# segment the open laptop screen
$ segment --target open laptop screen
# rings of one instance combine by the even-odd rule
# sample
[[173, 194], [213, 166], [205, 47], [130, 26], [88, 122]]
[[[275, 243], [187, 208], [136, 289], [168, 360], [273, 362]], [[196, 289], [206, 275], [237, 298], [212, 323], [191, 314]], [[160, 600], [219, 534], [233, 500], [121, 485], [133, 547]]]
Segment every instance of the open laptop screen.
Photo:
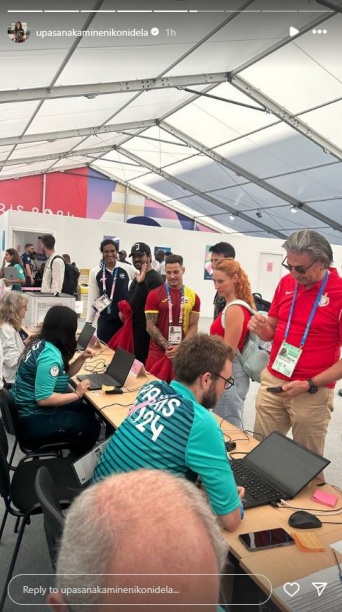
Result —
[[116, 348], [114, 356], [106, 372], [110, 376], [114, 378], [120, 385], [124, 385], [131, 368], [135, 359], [134, 355], [120, 348]]
[[305, 448], [278, 432], [273, 432], [244, 458], [245, 463], [261, 472], [272, 480], [275, 479], [286, 490], [290, 492], [294, 496], [320, 472], [330, 463], [330, 461]]

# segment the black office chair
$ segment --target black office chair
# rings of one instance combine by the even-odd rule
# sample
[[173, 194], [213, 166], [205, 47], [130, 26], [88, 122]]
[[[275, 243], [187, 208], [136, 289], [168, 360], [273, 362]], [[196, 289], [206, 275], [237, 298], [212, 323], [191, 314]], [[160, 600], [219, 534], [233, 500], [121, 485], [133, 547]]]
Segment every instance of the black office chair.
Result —
[[6, 388], [0, 389], [0, 408], [3, 424], [7, 433], [14, 436], [15, 438], [11, 454], [9, 461], [10, 469], [15, 469], [12, 465], [13, 460], [16, 449], [18, 444], [15, 433], [14, 426], [8, 405], [7, 399], [9, 392]]
[[0, 541], [2, 536], [8, 514], [21, 519], [21, 523], [6, 580], [0, 603], [0, 610], [2, 610], [7, 596], [7, 589], [12, 576], [26, 525], [29, 524], [31, 515], [41, 514], [42, 510], [34, 486], [36, 474], [40, 468], [44, 466], [48, 467], [56, 489], [56, 495], [61, 504], [70, 504], [73, 499], [82, 490], [72, 467], [72, 459], [68, 457], [64, 458], [58, 458], [54, 455], [42, 457], [38, 455], [32, 454], [21, 459], [14, 472], [11, 481], [9, 466], [6, 457], [8, 450], [7, 436], [1, 420], [0, 422], [0, 494], [5, 504], [5, 511], [0, 530]]
[[42, 455], [46, 453], [50, 454], [53, 453], [57, 456], [62, 456], [62, 451], [71, 449], [77, 452], [78, 448], [77, 440], [72, 443], [63, 439], [54, 441], [41, 439], [31, 440], [26, 437], [22, 419], [19, 416], [17, 407], [11, 392], [4, 388], [0, 392], [0, 403], [2, 416], [6, 431], [10, 434], [15, 435], [16, 442], [13, 448], [9, 462], [12, 470], [13, 468], [12, 463], [17, 442], [21, 450], [25, 455], [29, 455], [35, 453]]
[[35, 491], [43, 512], [44, 518], [44, 527], [53, 571], [55, 572], [57, 559], [58, 545], [62, 535], [64, 524], [64, 517], [62, 509], [51, 475], [46, 465], [38, 469], [35, 479]]

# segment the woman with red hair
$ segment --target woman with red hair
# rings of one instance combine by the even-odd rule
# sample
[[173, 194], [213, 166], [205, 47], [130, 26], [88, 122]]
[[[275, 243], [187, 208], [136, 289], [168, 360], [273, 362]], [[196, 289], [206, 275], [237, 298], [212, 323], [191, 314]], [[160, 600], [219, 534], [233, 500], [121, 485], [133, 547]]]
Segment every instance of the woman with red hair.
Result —
[[[255, 306], [248, 277], [237, 260], [223, 259], [218, 262], [213, 273], [215, 288], [220, 297], [225, 298], [226, 306], [212, 324], [210, 330], [210, 335], [218, 335], [222, 337], [227, 345], [231, 346], [235, 353], [233, 368], [234, 385], [228, 388], [217, 403], [213, 411], [218, 415], [240, 428], [244, 428], [242, 419], [244, 403], [249, 388], [250, 380], [243, 370], [239, 356], [248, 335], [247, 326], [251, 316], [248, 306], [255, 310]], [[246, 305], [231, 303], [237, 300], [242, 300]]]

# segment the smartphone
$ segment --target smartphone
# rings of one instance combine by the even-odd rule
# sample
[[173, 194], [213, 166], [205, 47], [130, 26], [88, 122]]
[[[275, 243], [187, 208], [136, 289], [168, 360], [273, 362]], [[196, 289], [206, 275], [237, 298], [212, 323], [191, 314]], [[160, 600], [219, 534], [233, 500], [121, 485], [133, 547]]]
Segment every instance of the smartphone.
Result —
[[281, 386], [277, 386], [273, 387], [268, 387], [267, 390], [268, 392], [275, 393], [275, 394], [284, 392]]
[[247, 533], [239, 535], [239, 539], [246, 548], [250, 551], [254, 551], [263, 550], [290, 545], [294, 543], [293, 538], [282, 528], [280, 528]]

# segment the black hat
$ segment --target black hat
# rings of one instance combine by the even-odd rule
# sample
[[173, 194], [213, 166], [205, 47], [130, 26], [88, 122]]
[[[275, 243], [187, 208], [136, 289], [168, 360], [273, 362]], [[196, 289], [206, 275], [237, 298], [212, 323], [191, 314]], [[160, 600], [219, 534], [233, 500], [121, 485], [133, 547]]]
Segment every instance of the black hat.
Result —
[[145, 243], [141, 242], [137, 242], [139, 243], [136, 243], [132, 246], [130, 255], [128, 256], [130, 257], [135, 254], [141, 253], [145, 253], [146, 255], [151, 256], [151, 250], [149, 246]]

